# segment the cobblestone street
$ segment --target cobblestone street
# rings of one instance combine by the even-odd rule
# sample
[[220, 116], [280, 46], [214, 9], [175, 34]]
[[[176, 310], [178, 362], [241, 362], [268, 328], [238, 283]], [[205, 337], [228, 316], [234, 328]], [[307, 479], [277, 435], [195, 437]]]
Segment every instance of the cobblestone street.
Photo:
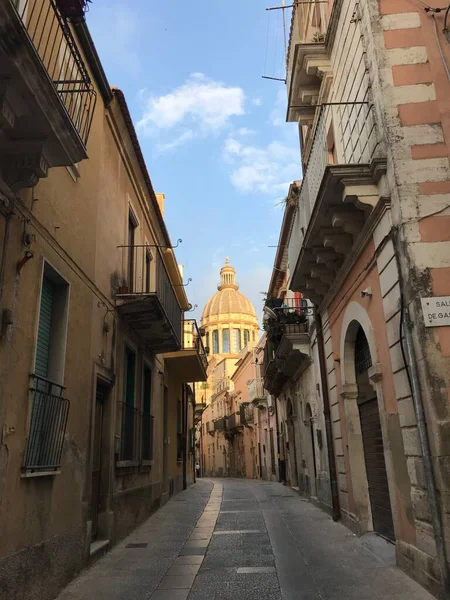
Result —
[[430, 600], [431, 596], [394, 566], [394, 546], [373, 535], [367, 535], [359, 539], [343, 526], [291, 490], [279, 484], [245, 480], [217, 479], [200, 481], [175, 497], [133, 533], [64, 590], [59, 600], [297, 600], [345, 600], [361, 599]]

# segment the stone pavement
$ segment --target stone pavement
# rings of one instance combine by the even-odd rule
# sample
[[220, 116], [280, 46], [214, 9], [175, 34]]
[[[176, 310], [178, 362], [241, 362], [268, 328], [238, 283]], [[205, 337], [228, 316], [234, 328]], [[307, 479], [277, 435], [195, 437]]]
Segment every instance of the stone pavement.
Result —
[[171, 500], [140, 527], [64, 590], [57, 600], [357, 600], [432, 600], [431, 596], [394, 566], [394, 546], [371, 534], [358, 539], [343, 526], [291, 490], [277, 483], [230, 479], [201, 480]]

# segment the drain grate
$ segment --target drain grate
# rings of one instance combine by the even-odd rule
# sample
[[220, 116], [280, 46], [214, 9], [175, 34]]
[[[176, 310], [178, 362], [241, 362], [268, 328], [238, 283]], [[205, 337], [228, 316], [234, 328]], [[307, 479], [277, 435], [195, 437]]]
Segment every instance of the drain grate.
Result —
[[126, 548], [146, 548], [148, 545], [148, 543], [130, 543], [126, 545]]

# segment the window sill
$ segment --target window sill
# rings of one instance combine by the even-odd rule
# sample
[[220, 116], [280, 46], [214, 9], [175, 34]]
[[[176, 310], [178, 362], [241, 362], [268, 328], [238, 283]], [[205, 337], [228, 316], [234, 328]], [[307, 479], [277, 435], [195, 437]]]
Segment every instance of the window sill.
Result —
[[116, 468], [121, 468], [136, 467], [140, 465], [140, 462], [138, 461], [122, 460], [124, 461], [117, 461], [116, 464]]
[[154, 460], [142, 460], [140, 464], [143, 466], [153, 466], [154, 464]]
[[24, 479], [34, 478], [39, 477], [46, 477], [53, 476], [61, 474], [61, 470], [54, 470], [50, 471], [42, 471], [30, 472], [32, 471], [26, 472], [22, 472], [20, 477]]

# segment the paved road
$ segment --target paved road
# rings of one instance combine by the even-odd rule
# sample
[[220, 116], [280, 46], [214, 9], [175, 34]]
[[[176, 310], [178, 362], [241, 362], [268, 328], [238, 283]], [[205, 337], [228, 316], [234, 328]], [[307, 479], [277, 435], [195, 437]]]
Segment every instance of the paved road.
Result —
[[276, 483], [243, 480], [215, 479], [202, 480], [174, 498], [131, 535], [70, 585], [60, 596], [59, 600], [359, 600], [432, 600], [431, 596], [394, 566], [394, 547], [374, 535], [357, 538], [347, 529], [291, 490]]

